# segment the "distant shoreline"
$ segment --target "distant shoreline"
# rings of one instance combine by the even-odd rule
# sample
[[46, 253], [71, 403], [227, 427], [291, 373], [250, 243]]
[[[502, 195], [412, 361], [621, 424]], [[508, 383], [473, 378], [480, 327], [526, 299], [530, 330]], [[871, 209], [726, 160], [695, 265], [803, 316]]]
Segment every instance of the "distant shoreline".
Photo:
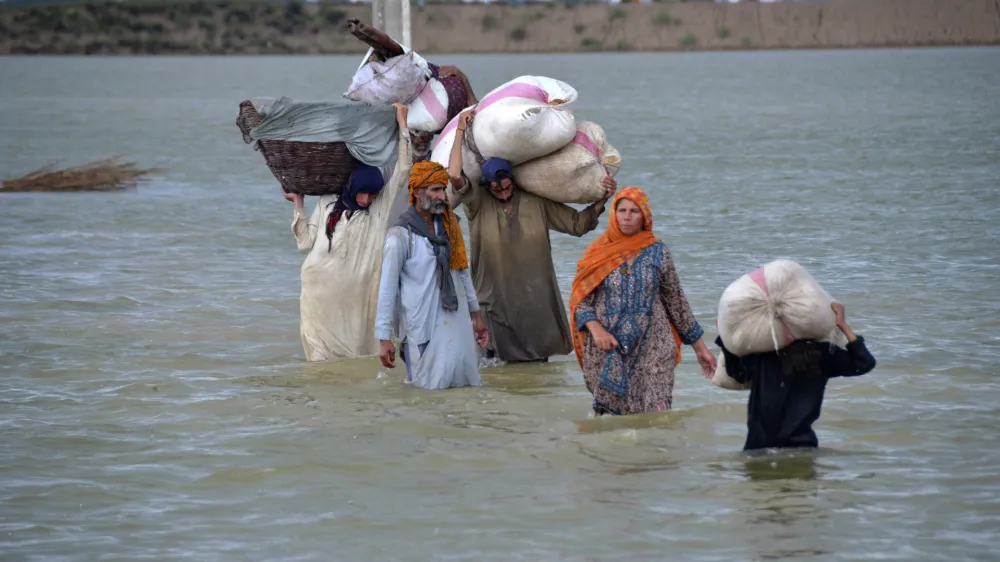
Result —
[[[413, 49], [429, 54], [469, 54], [617, 52], [692, 52], [861, 49], [1000, 45], [1000, 4], [991, 0], [833, 0], [814, 2], [716, 4], [708, 2], [604, 5], [529, 5], [437, 4], [412, 8]], [[188, 0], [147, 0], [143, 1], [0, 7], [0, 54], [73, 55], [343, 55], [364, 53], [366, 47], [346, 32], [347, 19], [371, 20], [370, 5], [315, 3]]]
[[[674, 49], [651, 50], [607, 51], [515, 51], [505, 52], [461, 51], [421, 51], [436, 57], [474, 55], [480, 56], [529, 55], [587, 55], [598, 54], [617, 55], [640, 54], [697, 54], [814, 51], [856, 51], [944, 49], [981, 48], [1000, 47], [1000, 42], [994, 43], [897, 45], [838, 47], [773, 47]], [[221, 53], [190, 52], [148, 53], [144, 52], [78, 53], [0, 53], [0, 59], [8, 57], [53, 58], [149, 58], [193, 57], [197, 58], [226, 57], [308, 57], [353, 56], [362, 55], [365, 51], [346, 51], [340, 52], [302, 52], [280, 53], [235, 52]]]

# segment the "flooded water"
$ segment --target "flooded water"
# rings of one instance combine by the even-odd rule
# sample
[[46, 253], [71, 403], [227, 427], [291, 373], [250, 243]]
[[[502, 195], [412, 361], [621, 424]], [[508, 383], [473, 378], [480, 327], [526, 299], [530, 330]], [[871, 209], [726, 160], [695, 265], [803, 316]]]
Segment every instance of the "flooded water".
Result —
[[[581, 91], [577, 115], [601, 123], [625, 158], [619, 184], [643, 186], [651, 196], [658, 234], [670, 245], [696, 315], [714, 339], [716, 301], [729, 281], [779, 256], [800, 261], [844, 304], [855, 329], [867, 337], [880, 364], [871, 376], [831, 382], [818, 430], [821, 451], [753, 460], [742, 458], [746, 394], [717, 389], [701, 378], [691, 352], [679, 368], [673, 412], [629, 419], [593, 419], [580, 372], [572, 356], [544, 365], [486, 370], [483, 388], [428, 392], [403, 386], [400, 370], [382, 375], [377, 359], [311, 364], [304, 362], [298, 334], [299, 256], [289, 229], [291, 211], [260, 156], [243, 143], [235, 124], [238, 102], [251, 96], [335, 97], [345, 90], [357, 58], [0, 58], [0, 178], [52, 163], [69, 165], [116, 154], [168, 172], [137, 192], [102, 194], [0, 194], [0, 560], [688, 560], [995, 560], [1000, 519], [1000, 385], [996, 379], [1000, 348], [1000, 102], [1000, 49], [641, 55], [441, 56], [437, 62], [460, 64], [480, 93], [522, 73], [563, 78]], [[554, 235], [554, 256], [564, 292], [591, 234], [583, 239]]]

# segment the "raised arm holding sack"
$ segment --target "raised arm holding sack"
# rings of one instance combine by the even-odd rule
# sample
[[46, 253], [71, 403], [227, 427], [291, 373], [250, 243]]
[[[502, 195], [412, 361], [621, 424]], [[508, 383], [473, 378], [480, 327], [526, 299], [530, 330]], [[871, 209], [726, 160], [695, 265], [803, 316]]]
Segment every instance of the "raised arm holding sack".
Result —
[[408, 180], [411, 163], [408, 131], [406, 127], [406, 107], [396, 104], [398, 153], [394, 168], [359, 165], [354, 171], [341, 195], [325, 195], [320, 198], [310, 218], [306, 219], [302, 195], [286, 194], [286, 198], [294, 202], [292, 229], [299, 250], [308, 254], [301, 268], [302, 287], [300, 301], [302, 343], [307, 360], [318, 361], [338, 357], [357, 357], [378, 355], [379, 347], [373, 331], [377, 309], [378, 289], [377, 283], [382, 261], [382, 249], [389, 224], [394, 200], [403, 192]]
[[818, 446], [818, 439], [811, 425], [819, 419], [827, 382], [832, 378], [861, 376], [874, 369], [876, 361], [867, 348], [863, 337], [855, 334], [847, 323], [844, 307], [835, 302], [826, 310], [818, 310], [814, 321], [821, 323], [833, 317], [833, 324], [847, 342], [844, 349], [832, 343], [808, 339], [792, 339], [778, 351], [774, 350], [738, 355], [731, 352], [721, 336], [715, 341], [724, 354], [726, 374], [738, 383], [750, 385], [747, 421], [748, 432], [744, 450], [779, 448], [810, 448]]
[[605, 191], [605, 198], [579, 211], [567, 205], [545, 199], [517, 189], [510, 162], [497, 158], [488, 159], [481, 167], [484, 183], [473, 183], [463, 172], [462, 143], [466, 130], [472, 122], [472, 113], [468, 111], [459, 116], [449, 166], [449, 197], [454, 204], [464, 204], [469, 223], [471, 246], [471, 266], [477, 295], [490, 331], [490, 347], [486, 354], [508, 362], [543, 361], [554, 355], [567, 354], [572, 348], [570, 327], [553, 265], [549, 231], [554, 230], [579, 237], [595, 229], [607, 199], [616, 190], [616, 183], [609, 175], [600, 182]]

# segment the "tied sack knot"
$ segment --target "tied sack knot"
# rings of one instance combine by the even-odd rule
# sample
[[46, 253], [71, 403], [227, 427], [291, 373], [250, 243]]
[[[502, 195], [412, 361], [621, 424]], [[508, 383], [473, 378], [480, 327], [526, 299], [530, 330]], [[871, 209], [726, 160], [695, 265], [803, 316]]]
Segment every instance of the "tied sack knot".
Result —
[[776, 329], [780, 329], [786, 344], [790, 343], [793, 339], [791, 332], [784, 320], [784, 303], [773, 294], [767, 294], [764, 300], [764, 304], [767, 312], [770, 328], [770, 332], [775, 352], [781, 348]]

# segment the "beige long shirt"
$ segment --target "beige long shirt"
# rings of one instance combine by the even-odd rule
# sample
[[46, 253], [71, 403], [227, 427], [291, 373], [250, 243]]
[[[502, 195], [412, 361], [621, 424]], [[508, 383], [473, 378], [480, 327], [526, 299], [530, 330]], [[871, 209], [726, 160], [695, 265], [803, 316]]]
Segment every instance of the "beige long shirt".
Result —
[[501, 360], [508, 361], [533, 361], [572, 351], [570, 329], [552, 261], [549, 229], [580, 237], [596, 228], [599, 214], [593, 204], [582, 211], [515, 189], [510, 212], [481, 185], [466, 180], [464, 189], [454, 191], [449, 185], [449, 198], [453, 206], [463, 203], [468, 220], [471, 245], [471, 268], [476, 292], [490, 331], [490, 346]]
[[371, 356], [379, 353], [379, 343], [373, 335], [378, 302], [378, 282], [381, 270], [383, 248], [395, 201], [406, 191], [412, 161], [408, 130], [400, 129], [398, 157], [395, 168], [385, 187], [375, 198], [366, 212], [356, 212], [339, 220], [331, 241], [325, 236], [325, 225], [337, 196], [322, 196], [308, 222], [301, 210], [295, 210], [291, 227], [299, 250], [308, 253], [301, 269], [300, 322], [301, 338], [307, 361], [319, 361], [334, 358]]

